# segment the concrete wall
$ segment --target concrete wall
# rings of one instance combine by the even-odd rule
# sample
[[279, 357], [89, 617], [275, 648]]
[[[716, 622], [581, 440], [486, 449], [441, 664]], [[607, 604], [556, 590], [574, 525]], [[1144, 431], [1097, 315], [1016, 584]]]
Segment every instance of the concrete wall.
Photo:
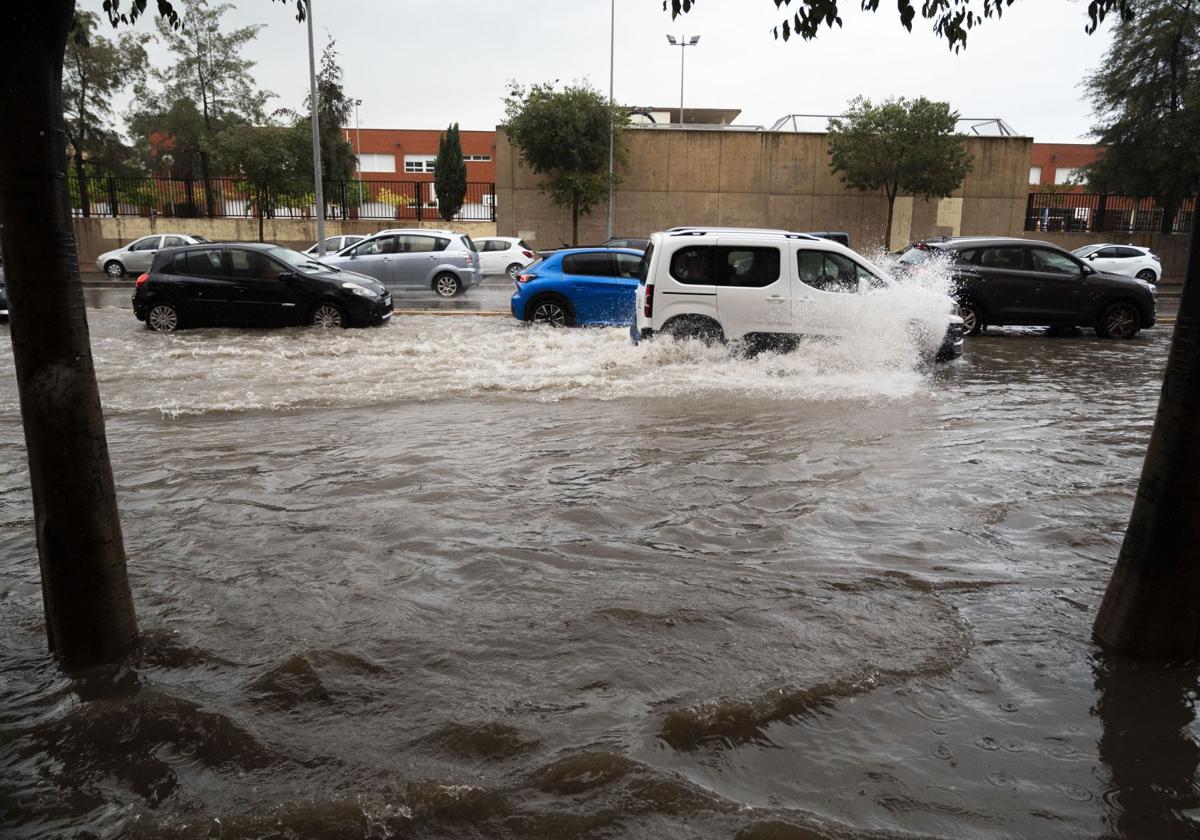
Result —
[[[825, 134], [727, 130], [629, 129], [629, 162], [618, 171], [621, 180], [614, 195], [614, 235], [643, 237], [654, 231], [678, 225], [754, 226], [798, 230], [837, 230], [849, 232], [854, 245], [865, 248], [882, 244], [887, 212], [886, 197], [847, 189], [830, 170]], [[969, 138], [976, 164], [960, 190], [948, 199], [928, 201], [904, 196], [897, 200], [890, 244], [897, 248], [914, 238], [947, 234], [1012, 234], [1023, 230], [1031, 146], [1030, 138]], [[556, 247], [571, 240], [570, 210], [555, 207], [538, 187], [539, 178], [522, 165], [502, 129], [496, 137], [497, 231], [502, 235], [519, 235], [539, 247]], [[580, 218], [580, 243], [596, 243], [606, 239], [606, 202]]]
[[[99, 254], [122, 246], [140, 237], [154, 233], [182, 233], [200, 235], [216, 241], [258, 241], [258, 220], [250, 218], [222, 219], [185, 219], [130, 217], [74, 218], [75, 235], [82, 271], [96, 271], [94, 261]], [[385, 229], [398, 227], [447, 228], [464, 232], [472, 237], [496, 235], [496, 224], [492, 222], [427, 222], [363, 221], [330, 221], [326, 222], [326, 235], [353, 234], [368, 235]], [[265, 241], [303, 250], [316, 242], [316, 221], [296, 219], [267, 219], [264, 223], [263, 237]]]

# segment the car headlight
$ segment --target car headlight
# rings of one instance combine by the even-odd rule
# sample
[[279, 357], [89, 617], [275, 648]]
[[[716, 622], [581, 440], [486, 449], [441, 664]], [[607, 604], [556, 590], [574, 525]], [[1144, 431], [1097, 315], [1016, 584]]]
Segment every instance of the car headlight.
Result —
[[378, 294], [364, 286], [351, 282], [343, 282], [342, 288], [349, 290], [356, 295], [369, 298], [379, 298]]

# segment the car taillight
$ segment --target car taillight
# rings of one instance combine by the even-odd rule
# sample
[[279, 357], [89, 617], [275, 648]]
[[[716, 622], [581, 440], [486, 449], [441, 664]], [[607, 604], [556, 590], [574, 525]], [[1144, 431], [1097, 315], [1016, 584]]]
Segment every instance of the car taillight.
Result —
[[534, 255], [531, 251], [523, 250], [522, 253], [525, 258], [529, 259], [533, 259]]
[[135, 282], [135, 287], [139, 287], [148, 281], [150, 277], [149, 273], [144, 273], [139, 276]]
[[465, 259], [466, 261], [466, 265], [469, 267], [473, 266], [473, 257], [471, 253], [467, 252]]
[[923, 251], [929, 249], [926, 243], [922, 241], [917, 243], [915, 247], [919, 250]]
[[654, 286], [648, 283], [646, 287], [643, 311], [644, 317], [648, 318], [652, 318]]
[[1161, 262], [1159, 255], [1151, 254], [1149, 256], [1156, 261]]
[[536, 279], [537, 275], [535, 274], [521, 274], [517, 276], [517, 283], [526, 283]]

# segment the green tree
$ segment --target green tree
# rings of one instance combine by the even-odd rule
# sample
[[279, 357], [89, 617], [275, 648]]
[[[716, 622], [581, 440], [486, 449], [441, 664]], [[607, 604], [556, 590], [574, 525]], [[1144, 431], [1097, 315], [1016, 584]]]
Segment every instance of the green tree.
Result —
[[1097, 190], [1140, 195], [1153, 195], [1164, 209], [1161, 232], [1170, 234], [1175, 214], [1184, 199], [1191, 195], [1200, 179], [1200, 58], [1200, 0], [1146, 0], [1136, 21], [1118, 27], [1112, 45], [1086, 84], [1098, 121], [1093, 133], [1105, 147], [1103, 158], [1088, 168], [1088, 181]]
[[[318, 122], [320, 138], [322, 175], [324, 180], [343, 181], [352, 179], [355, 169], [355, 153], [353, 147], [344, 137], [343, 131], [348, 124], [354, 108], [353, 100], [346, 96], [342, 83], [342, 71], [337, 59], [336, 41], [330, 37], [322, 52], [319, 70], [317, 76]], [[311, 96], [306, 96], [301, 114], [288, 109], [276, 113], [293, 119], [296, 128], [307, 132], [311, 143]]]
[[[956, 51], [965, 47], [969, 30], [991, 18], [998, 18], [1017, 0], [896, 0], [897, 12], [902, 26], [910, 31], [917, 14], [931, 22], [934, 33]], [[776, 7], [794, 9], [794, 13], [773, 29], [775, 37], [788, 41], [793, 34], [807, 41], [819, 36], [822, 25], [830, 27], [843, 25], [840, 10], [852, 5], [848, 0], [771, 0]], [[1090, 35], [1109, 14], [1116, 14], [1126, 20], [1131, 19], [1136, 9], [1140, 9], [1145, 0], [1088, 0], [1086, 30]], [[663, 8], [671, 10], [673, 18], [690, 11], [699, 0], [663, 0]], [[858, 0], [862, 11], [877, 12], [879, 0]]]
[[[521, 161], [535, 173], [547, 177], [540, 185], [556, 205], [570, 209], [572, 216], [572, 244], [578, 244], [578, 218], [608, 196], [609, 104], [607, 98], [585, 83], [570, 84], [560, 91], [551, 84], [534, 84], [528, 89], [514, 85], [505, 101], [506, 121], [503, 127], [513, 145], [519, 152]], [[613, 116], [614, 132], [613, 144], [615, 161], [623, 164], [626, 154], [623, 129], [628, 122], [628, 112], [619, 109]]]
[[273, 95], [255, 88], [252, 71], [256, 63], [243, 58], [246, 46], [256, 38], [263, 25], [253, 25], [230, 30], [223, 26], [223, 16], [234, 7], [231, 3], [212, 3], [208, 0], [176, 0], [181, 8], [179, 28], [168, 17], [156, 20], [158, 35], [175, 60], [171, 66], [151, 71], [158, 88], [143, 84], [135, 87], [136, 106], [130, 123], [135, 131], [157, 142], [160, 151], [169, 148], [177, 160], [195, 160], [203, 182], [209, 216], [216, 215], [215, 194], [211, 188], [213, 154], [218, 133], [231, 125], [263, 123], [265, 102]]
[[930, 101], [922, 96], [914, 100], [889, 99], [876, 106], [860, 96], [852, 100], [844, 117], [830, 119], [828, 125], [828, 145], [832, 169], [848, 187], [864, 191], [884, 190], [888, 203], [887, 222], [883, 239], [884, 248], [890, 248], [895, 199], [901, 192], [928, 198], [948, 196], [961, 186], [973, 163], [962, 136], [954, 133], [958, 115], [947, 103]]
[[144, 74], [146, 65], [143, 37], [128, 33], [115, 40], [105, 38], [96, 32], [100, 17], [90, 12], [77, 12], [67, 43], [63, 74], [64, 127], [74, 169], [80, 204], [84, 216], [90, 216], [90, 192], [86, 163], [105, 165], [111, 169], [126, 156], [119, 134], [113, 128], [112, 97]]
[[459, 127], [457, 123], [452, 123], [439, 139], [439, 151], [435, 162], [434, 177], [434, 184], [438, 202], [439, 216], [448, 223], [461, 209], [466, 195], [467, 185], [467, 171], [462, 152]]
[[228, 128], [217, 137], [214, 158], [225, 173], [243, 176], [253, 187], [252, 207], [259, 219], [259, 241], [264, 241], [264, 218], [273, 216], [282, 199], [290, 199], [310, 191], [313, 184], [311, 174], [311, 134], [307, 126], [261, 126], [239, 125]]

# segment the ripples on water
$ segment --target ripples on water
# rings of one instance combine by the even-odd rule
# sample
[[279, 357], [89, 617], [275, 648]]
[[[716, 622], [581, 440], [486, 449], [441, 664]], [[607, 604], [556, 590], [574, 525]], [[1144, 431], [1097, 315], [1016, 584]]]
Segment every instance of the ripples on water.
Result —
[[691, 343], [630, 346], [622, 330], [537, 331], [500, 318], [401, 318], [381, 330], [146, 333], [123, 311], [90, 312], [144, 645], [124, 669], [72, 682], [46, 661], [20, 429], [11, 372], [0, 378], [0, 634], [0, 824], [7, 836], [256, 837], [726, 837], [730, 838], [1184, 836], [1195, 800], [1194, 675], [1102, 659], [1087, 637], [1131, 504], [1165, 357], [1165, 330], [1122, 344], [1013, 331], [970, 341], [967, 360], [933, 371], [913, 366], [912, 350], [873, 335], [841, 345], [814, 342], [787, 356], [736, 357]]

